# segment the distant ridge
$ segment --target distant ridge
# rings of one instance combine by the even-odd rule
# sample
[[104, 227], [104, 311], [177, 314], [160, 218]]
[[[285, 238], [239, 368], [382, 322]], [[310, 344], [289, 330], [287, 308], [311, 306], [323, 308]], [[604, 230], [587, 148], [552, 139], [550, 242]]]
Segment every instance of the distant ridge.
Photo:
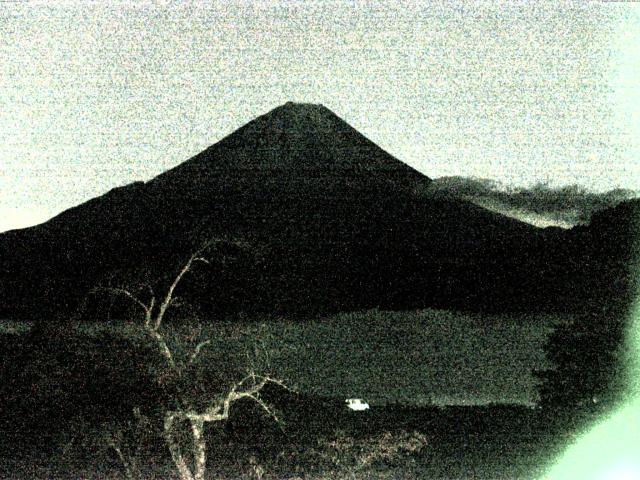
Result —
[[213, 237], [240, 242], [244, 247], [217, 252], [220, 261], [198, 270], [178, 293], [210, 318], [234, 313], [305, 314], [374, 308], [399, 309], [431, 307], [489, 311], [573, 310], [598, 306], [599, 301], [620, 293], [611, 290], [619, 268], [615, 262], [587, 245], [597, 245], [601, 227], [576, 229], [566, 232], [539, 229], [456, 198], [438, 198], [427, 195], [431, 180], [378, 147], [324, 106], [288, 102], [253, 120], [189, 160], [145, 183], [139, 182], [116, 189], [69, 210], [39, 226], [0, 234], [0, 315], [9, 318], [68, 318], [86, 299], [87, 292], [99, 284], [137, 285], [148, 282], [160, 289], [189, 254], [205, 240]]

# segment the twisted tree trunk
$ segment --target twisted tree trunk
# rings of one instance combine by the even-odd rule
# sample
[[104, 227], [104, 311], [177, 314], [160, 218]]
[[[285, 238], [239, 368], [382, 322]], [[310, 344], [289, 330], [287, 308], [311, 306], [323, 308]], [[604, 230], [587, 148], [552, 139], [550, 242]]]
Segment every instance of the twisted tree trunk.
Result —
[[[271, 416], [278, 421], [274, 413], [258, 394], [267, 383], [275, 383], [286, 388], [282, 382], [269, 376], [256, 375], [252, 370], [246, 377], [233, 385], [224, 397], [213, 402], [202, 411], [196, 411], [188, 399], [179, 394], [174, 400], [178, 407], [174, 410], [166, 411], [164, 416], [163, 435], [173, 462], [181, 480], [204, 480], [206, 472], [206, 441], [204, 437], [204, 427], [207, 422], [223, 421], [228, 419], [231, 405], [240, 399], [248, 398], [257, 403]], [[191, 256], [176, 276], [161, 302], [157, 305], [155, 295], [150, 286], [151, 298], [147, 304], [126, 289], [118, 288], [96, 288], [95, 291], [104, 290], [114, 294], [124, 295], [143, 309], [145, 318], [143, 326], [148, 335], [156, 345], [160, 354], [166, 362], [166, 368], [175, 379], [182, 376], [184, 367], [194, 363], [201, 351], [211, 341], [207, 340], [199, 343], [185, 362], [179, 362], [161, 330], [164, 315], [174, 300], [174, 292], [182, 279], [192, 268], [195, 262], [210, 263], [200, 255], [213, 244], [212, 240]], [[176, 436], [178, 422], [188, 423], [191, 431], [191, 455], [185, 455], [183, 448]], [[128, 464], [124, 462], [124, 467], [128, 469]]]

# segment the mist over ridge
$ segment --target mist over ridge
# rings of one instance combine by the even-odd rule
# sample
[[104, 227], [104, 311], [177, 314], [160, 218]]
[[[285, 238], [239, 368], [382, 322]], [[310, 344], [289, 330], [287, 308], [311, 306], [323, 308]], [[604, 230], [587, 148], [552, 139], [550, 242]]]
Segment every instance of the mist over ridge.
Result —
[[435, 178], [429, 188], [429, 192], [438, 196], [452, 196], [466, 199], [486, 208], [541, 227], [556, 226], [568, 228], [578, 225], [587, 225], [594, 213], [613, 207], [622, 202], [640, 197], [640, 190], [618, 188], [600, 192], [591, 190], [578, 185], [552, 186], [545, 183], [538, 183], [532, 186], [515, 187], [506, 185], [494, 180], [484, 178], [457, 176]]

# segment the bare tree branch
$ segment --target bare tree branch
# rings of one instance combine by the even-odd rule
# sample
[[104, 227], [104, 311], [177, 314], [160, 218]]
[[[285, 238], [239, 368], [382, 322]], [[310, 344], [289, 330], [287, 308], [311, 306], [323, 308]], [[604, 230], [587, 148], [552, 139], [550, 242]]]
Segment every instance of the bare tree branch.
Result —
[[194, 253], [190, 257], [186, 263], [174, 279], [167, 292], [160, 306], [159, 312], [156, 316], [154, 324], [154, 327], [157, 331], [160, 327], [164, 318], [166, 311], [171, 304], [173, 299], [174, 292], [184, 275], [190, 271], [194, 262], [202, 262], [210, 265], [209, 261], [201, 255], [215, 244], [224, 242], [219, 239], [215, 238], [206, 242]]
[[204, 341], [199, 343], [195, 348], [190, 358], [189, 363], [190, 364], [194, 363], [201, 350], [207, 345], [211, 343], [211, 341], [210, 340], [206, 340]]
[[161, 305], [158, 313], [156, 316], [153, 329], [158, 330], [162, 323], [165, 313], [167, 309], [171, 303], [173, 295], [175, 289], [178, 285], [183, 277], [191, 268], [194, 259], [193, 255], [183, 267], [175, 278], [168, 290]]
[[155, 339], [158, 346], [162, 355], [167, 361], [172, 370], [178, 372], [178, 369], [172, 353], [167, 344], [165, 339], [157, 330], [152, 328], [148, 328], [147, 331], [151, 337]]
[[92, 292], [104, 291], [115, 294], [120, 294], [125, 296], [141, 307], [144, 311], [146, 316], [151, 316], [151, 311], [150, 307], [146, 305], [138, 298], [127, 290], [122, 288], [110, 287], [95, 287]]
[[142, 284], [143, 287], [147, 287], [146, 288], [149, 292], [151, 296], [151, 298], [155, 298], [155, 293], [153, 287], [149, 284], [145, 282], [145, 283]]
[[155, 296], [153, 296], [150, 301], [149, 307], [146, 313], [145, 318], [145, 322], [144, 324], [145, 328], [149, 329], [151, 325], [152, 317], [152, 313], [155, 306], [156, 300]]
[[[211, 406], [202, 413], [190, 412], [186, 413], [187, 418], [193, 418], [200, 417], [206, 422], [220, 421], [228, 418], [230, 409], [233, 403], [244, 398], [249, 398], [255, 401], [258, 393], [269, 383], [279, 385], [288, 390], [282, 381], [268, 376], [258, 376], [254, 374], [250, 374], [245, 377], [234, 385], [223, 399], [215, 405]], [[241, 390], [242, 387], [249, 381], [253, 382], [251, 385]]]
[[170, 411], [165, 413], [164, 426], [164, 432], [165, 440], [169, 449], [174, 464], [178, 470], [181, 480], [194, 480], [193, 475], [184, 458], [180, 447], [174, 436], [175, 421], [181, 416], [179, 412]]
[[268, 415], [268, 416], [272, 417], [277, 424], [280, 424], [280, 420], [272, 409], [256, 394], [257, 395], [249, 395], [249, 399], [250, 398], [260, 406]]
[[195, 471], [194, 480], [204, 480], [206, 468], [206, 443], [203, 437], [204, 429], [204, 422], [199, 419], [197, 420], [191, 420], [191, 425], [193, 440], [194, 465]]
[[[164, 435], [172, 460], [178, 471], [181, 480], [204, 480], [206, 468], [206, 441], [204, 435], [204, 427], [207, 422], [223, 421], [229, 418], [230, 409], [234, 403], [245, 398], [255, 402], [271, 417], [280, 422], [275, 413], [259, 395], [262, 389], [269, 383], [288, 389], [283, 382], [270, 376], [256, 375], [252, 359], [247, 353], [249, 372], [245, 377], [231, 386], [225, 395], [212, 403], [202, 411], [194, 408], [190, 399], [185, 396], [184, 392], [179, 393], [174, 400], [177, 406], [175, 410], [166, 411], [164, 417]], [[157, 299], [150, 285], [146, 285], [151, 294], [148, 305], [126, 289], [121, 288], [99, 287], [93, 291], [104, 291], [125, 296], [142, 308], [145, 313], [144, 328], [157, 346], [168, 367], [168, 375], [182, 376], [185, 367], [195, 362], [205, 346], [212, 342], [208, 339], [200, 342], [195, 346], [186, 363], [178, 363], [161, 329], [165, 314], [168, 308], [176, 303], [175, 291], [184, 277], [192, 268], [195, 262], [211, 264], [202, 254], [213, 245], [223, 241], [213, 238], [193, 253], [174, 278], [157, 310]], [[178, 422], [189, 422], [191, 429], [192, 448], [190, 455], [186, 457], [175, 434]], [[129, 477], [132, 466], [126, 459], [118, 445], [112, 445], [126, 469]], [[198, 336], [194, 334], [193, 341]], [[259, 356], [256, 350], [255, 357]]]
[[135, 473], [134, 473], [136, 469], [132, 462], [128, 461], [127, 460], [118, 443], [113, 437], [114, 436], [109, 435], [108, 441], [109, 445], [116, 453], [125, 470], [125, 475], [128, 480], [135, 480]]

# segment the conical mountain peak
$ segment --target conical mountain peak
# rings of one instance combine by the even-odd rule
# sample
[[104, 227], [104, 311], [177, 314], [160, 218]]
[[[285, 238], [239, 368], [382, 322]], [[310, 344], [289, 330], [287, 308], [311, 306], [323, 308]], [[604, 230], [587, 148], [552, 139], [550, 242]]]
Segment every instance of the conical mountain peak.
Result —
[[351, 177], [348, 183], [358, 190], [358, 185], [370, 190], [385, 186], [414, 188], [417, 184], [423, 185], [430, 182], [428, 178], [389, 154], [364, 136], [328, 108], [320, 104], [287, 102], [256, 118], [195, 157], [162, 176], [163, 180], [177, 181], [182, 176], [203, 178], [223, 177], [233, 183], [235, 178], [247, 181], [248, 177], [269, 177], [264, 181], [269, 184], [275, 177], [292, 186], [304, 184], [304, 189], [320, 187], [330, 178], [335, 179], [340, 176]]
[[297, 102], [289, 101], [273, 110], [292, 111], [318, 111], [322, 110], [330, 112], [328, 108], [321, 104], [317, 104], [305, 102]]

